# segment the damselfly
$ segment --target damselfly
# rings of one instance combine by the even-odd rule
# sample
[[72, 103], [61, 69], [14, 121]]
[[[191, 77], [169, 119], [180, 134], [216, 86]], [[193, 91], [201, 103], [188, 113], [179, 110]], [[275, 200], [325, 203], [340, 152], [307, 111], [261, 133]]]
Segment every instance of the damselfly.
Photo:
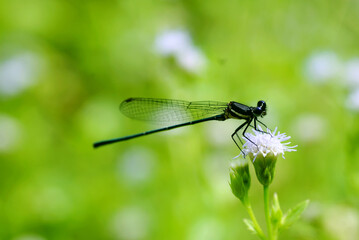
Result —
[[[244, 128], [242, 135], [250, 141], [245, 134], [249, 126], [252, 126], [257, 132], [257, 122], [267, 127], [257, 118], [266, 116], [266, 105], [265, 101], [259, 100], [256, 107], [252, 107], [236, 102], [232, 101], [228, 103], [213, 101], [195, 101], [191, 102], [187, 101], [166, 99], [148, 98], [130, 98], [121, 102], [120, 109], [123, 114], [131, 118], [141, 120], [156, 122], [182, 122], [182, 123], [158, 129], [148, 131], [123, 137], [96, 142], [93, 145], [95, 148], [101, 146], [113, 143], [127, 140], [151, 134], [176, 128], [213, 120], [222, 121], [229, 119], [239, 119], [244, 121], [234, 132], [231, 137], [239, 149], [241, 149], [235, 139], [235, 135], [241, 141], [237, 133], [243, 128]], [[254, 126], [251, 125], [252, 121]]]

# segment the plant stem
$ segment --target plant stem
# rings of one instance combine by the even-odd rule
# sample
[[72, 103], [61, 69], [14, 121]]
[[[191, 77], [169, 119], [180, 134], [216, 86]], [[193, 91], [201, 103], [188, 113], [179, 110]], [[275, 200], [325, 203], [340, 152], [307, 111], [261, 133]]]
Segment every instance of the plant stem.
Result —
[[266, 240], [266, 238], [261, 228], [256, 219], [255, 215], [253, 211], [250, 203], [248, 201], [245, 205], [247, 211], [253, 223], [253, 225], [257, 233], [259, 238], [263, 240]]
[[268, 235], [268, 239], [270, 240], [274, 240], [272, 232], [272, 227], [270, 217], [269, 200], [269, 185], [263, 185], [264, 199], [264, 204], [265, 218], [267, 227]]

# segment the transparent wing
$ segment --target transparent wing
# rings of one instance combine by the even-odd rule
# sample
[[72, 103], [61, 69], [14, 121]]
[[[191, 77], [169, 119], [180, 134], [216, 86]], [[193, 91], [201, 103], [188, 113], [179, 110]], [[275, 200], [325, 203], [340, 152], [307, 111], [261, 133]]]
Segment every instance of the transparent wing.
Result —
[[129, 98], [121, 103], [120, 108], [121, 112], [125, 115], [131, 118], [145, 121], [162, 122], [183, 122], [196, 120], [221, 114], [223, 114], [225, 109], [227, 108], [227, 103], [214, 101], [197, 101], [191, 102], [187, 101], [166, 99], [148, 98]]

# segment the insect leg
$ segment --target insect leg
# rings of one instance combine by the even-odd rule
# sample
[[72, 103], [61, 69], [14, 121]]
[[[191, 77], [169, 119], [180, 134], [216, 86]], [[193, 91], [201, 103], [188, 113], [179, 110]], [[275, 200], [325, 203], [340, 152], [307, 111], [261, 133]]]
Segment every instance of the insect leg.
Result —
[[236, 145], [240, 150], [243, 154], [244, 154], [244, 153], [240, 147], [239, 146], [234, 137], [235, 136], [237, 136], [239, 140], [240, 140], [242, 144], [243, 144], [239, 137], [238, 137], [237, 132], [241, 129], [247, 124], [248, 124], [248, 119], [247, 121], [240, 125], [234, 132], [231, 136], [232, 140], [234, 141]]
[[[262, 122], [256, 118], [255, 117], [254, 123], [255, 121], [255, 130], [260, 132], [270, 134], [272, 137], [272, 134], [267, 132], [268, 131], [264, 131], [258, 130], [256, 128], [256, 121], [257, 121], [261, 124], [267, 129], [269, 128]], [[269, 129], [270, 131], [272, 130], [270, 129]]]
[[241, 143], [242, 146], [243, 144], [243, 142], [238, 134], [238, 131], [235, 135], [237, 138]]
[[262, 133], [267, 133], [268, 135], [268, 133], [262, 130], [259, 130], [257, 127], [257, 120], [258, 122], [260, 121], [256, 118], [254, 118], [254, 126], [250, 126], [254, 128], [254, 130]]
[[253, 119], [254, 118], [251, 119], [246, 122], [247, 124], [243, 132], [242, 133], [242, 134], [244, 137], [245, 138], [252, 143], [258, 147], [257, 144], [256, 144], [245, 135], [246, 131], [250, 125], [250, 124]]

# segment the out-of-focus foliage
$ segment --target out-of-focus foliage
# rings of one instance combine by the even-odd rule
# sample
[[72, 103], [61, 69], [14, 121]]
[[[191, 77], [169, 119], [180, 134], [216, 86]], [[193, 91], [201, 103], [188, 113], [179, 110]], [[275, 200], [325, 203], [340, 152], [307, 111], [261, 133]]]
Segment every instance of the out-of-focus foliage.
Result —
[[[359, 239], [359, 217], [359, 63], [359, 5], [357, 1], [264, 1], [236, 0], [222, 1], [208, 0], [178, 1], [174, 0], [152, 1], [121, 0], [91, 1], [37, 0], [0, 1], [0, 239], [28, 240], [67, 239], [122, 239], [126, 240], [149, 239], [256, 239], [247, 230], [242, 220], [247, 214], [229, 188], [228, 162], [239, 153], [229, 136], [241, 122], [233, 120], [208, 123], [128, 141], [94, 150], [91, 145], [95, 141], [140, 132], [157, 127], [125, 118], [118, 110], [119, 103], [129, 97], [158, 97], [191, 100], [236, 101], [254, 106], [259, 99], [266, 100], [270, 110], [263, 120], [272, 130], [277, 126], [293, 138], [293, 144], [298, 144], [298, 153], [287, 153], [285, 161], [279, 158], [271, 190], [280, 193], [282, 209], [286, 210], [295, 203], [307, 199], [312, 200], [301, 221], [282, 234], [282, 239]], [[250, 197], [256, 210], [263, 208], [261, 186], [253, 181]]]

